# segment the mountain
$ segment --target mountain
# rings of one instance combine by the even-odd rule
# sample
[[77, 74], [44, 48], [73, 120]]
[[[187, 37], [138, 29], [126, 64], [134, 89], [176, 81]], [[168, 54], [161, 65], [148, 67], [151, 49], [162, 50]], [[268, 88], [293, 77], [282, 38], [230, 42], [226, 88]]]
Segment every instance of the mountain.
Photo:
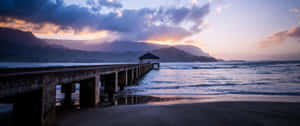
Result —
[[196, 56], [205, 56], [210, 57], [210, 55], [209, 54], [204, 52], [203, 50], [195, 46], [189, 45], [175, 45], [174, 47], [178, 49], [186, 52]]
[[98, 47], [98, 45], [90, 44], [87, 43], [92, 43], [92, 42], [84, 40], [68, 40], [52, 39], [43, 39], [44, 41], [45, 42], [50, 45], [58, 45], [62, 46], [66, 48], [78, 50], [87, 51], [96, 51], [96, 49], [94, 48]]
[[163, 48], [155, 50], [152, 51], [152, 53], [160, 57], [160, 61], [163, 62], [211, 62], [218, 61], [215, 58], [203, 56], [198, 56], [192, 55], [184, 51], [178, 49], [174, 47], [170, 47], [168, 48]]
[[[105, 45], [99, 48], [100, 51], [85, 51], [76, 49], [72, 49], [53, 43], [46, 42], [46, 40], [36, 38], [31, 32], [26, 32], [5, 28], [0, 28], [0, 62], [134, 62], [138, 62], [138, 57], [142, 55], [146, 52], [153, 50], [153, 54], [154, 53], [161, 57], [163, 62], [170, 62], [174, 61], [179, 62], [202, 61], [212, 61], [212, 58], [208, 57], [203, 57], [195, 56], [183, 51], [176, 48], [163, 45], [151, 44], [147, 44], [143, 43], [137, 44], [133, 42], [118, 42]], [[107, 52], [113, 50], [113, 52]]]
[[73, 49], [69, 49], [64, 47], [57, 44], [48, 44], [45, 40], [36, 38], [31, 32], [25, 32], [17, 30], [5, 28], [0, 28], [0, 62], [137, 62], [139, 56], [143, 54], [142, 52], [131, 52], [123, 53], [109, 52], [89, 51], [85, 51]]
[[[112, 52], [146, 52], [157, 49], [164, 48], [174, 47], [178, 49], [186, 52], [196, 56], [204, 56], [211, 57], [206, 53], [199, 48], [195, 46], [189, 45], [176, 45], [172, 46], [157, 44], [143, 42], [125, 41], [117, 41], [113, 42], [99, 43], [95, 42], [95, 40], [91, 41], [87, 40], [46, 40], [47, 43], [52, 44], [61, 45], [68, 48], [73, 49], [75, 49], [87, 51], [93, 51]], [[93, 43], [97, 43], [98, 44], [93, 44]]]
[[86, 52], [78, 50], [73, 50], [65, 48], [62, 46], [53, 45], [47, 44], [44, 40], [36, 38], [31, 32], [25, 32], [17, 30], [5, 28], [0, 28], [0, 61], [3, 62], [62, 62], [69, 61], [67, 62], [80, 61], [90, 61], [89, 56], [86, 57], [86, 55], [96, 55], [92, 52]]
[[[1, 47], [14, 46], [31, 47], [43, 47], [48, 45], [48, 44], [40, 42], [40, 40], [36, 38], [35, 37], [31, 32], [25, 32], [17, 30], [6, 28], [0, 28], [0, 35]], [[24, 40], [28, 40], [26, 42], [22, 41]]]
[[108, 42], [100, 43], [94, 42], [97, 40], [62, 40], [49, 39], [45, 40], [48, 44], [61, 45], [67, 48], [80, 50], [89, 51], [93, 51], [112, 52], [130, 52], [145, 51], [143, 52], [150, 51], [156, 49], [168, 47], [169, 46], [164, 45], [147, 43], [142, 42], [126, 41], [120, 41]]
[[139, 42], [125, 41], [115, 41], [117, 42], [103, 43], [99, 44], [98, 49], [99, 51], [103, 51], [110, 52], [108, 51], [119, 52], [135, 52], [139, 51], [144, 52], [150, 51], [156, 49], [168, 47], [169, 46], [163, 45], [155, 44]]

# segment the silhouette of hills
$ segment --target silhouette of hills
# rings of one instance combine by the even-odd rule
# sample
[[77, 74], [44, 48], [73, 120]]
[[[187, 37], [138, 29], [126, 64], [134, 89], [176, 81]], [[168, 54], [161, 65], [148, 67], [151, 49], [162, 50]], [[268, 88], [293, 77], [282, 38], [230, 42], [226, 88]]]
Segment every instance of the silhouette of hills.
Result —
[[181, 50], [174, 47], [170, 47], [168, 48], [163, 48], [155, 50], [152, 51], [152, 53], [160, 57], [160, 61], [165, 62], [191, 62], [204, 61], [209, 62], [218, 61], [215, 58], [203, 56], [198, 56], [192, 55], [186, 52]]
[[[208, 56], [209, 58], [209, 54], [206, 53], [199, 48], [195, 46], [189, 45], [176, 45], [172, 46], [166, 45], [157, 44], [142, 42], [138, 42], [122, 40], [111, 42], [100, 43], [95, 42], [98, 40], [59, 40], [47, 39], [46, 42], [50, 44], [62, 45], [63, 46], [67, 48], [88, 51], [93, 51], [112, 52], [146, 52], [151, 51], [156, 49], [174, 47], [178, 49], [186, 52], [196, 56]], [[93, 44], [93, 43], [97, 43], [98, 44]]]
[[45, 42], [50, 40], [45, 40], [37, 38], [30, 32], [25, 32], [17, 30], [5, 28], [0, 28], [0, 62], [138, 62], [138, 57], [147, 52], [151, 51], [155, 54], [159, 56], [163, 62], [185, 62], [200, 61], [214, 61], [212, 57], [195, 56], [183, 51], [176, 48], [163, 45], [139, 43], [137, 44], [133, 42], [121, 42], [121, 41], [113, 43], [108, 44], [108, 43], [103, 44], [98, 50], [88, 50], [71, 49], [64, 46], [53, 43]]

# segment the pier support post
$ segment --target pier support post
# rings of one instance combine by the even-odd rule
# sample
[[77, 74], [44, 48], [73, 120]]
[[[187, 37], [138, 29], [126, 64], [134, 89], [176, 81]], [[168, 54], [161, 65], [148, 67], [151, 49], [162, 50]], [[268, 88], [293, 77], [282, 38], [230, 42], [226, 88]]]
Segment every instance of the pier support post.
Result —
[[120, 86], [120, 90], [124, 90], [122, 89], [126, 88], [124, 87], [128, 85], [128, 70], [123, 71], [119, 72], [118, 73], [118, 85]]
[[42, 117], [41, 126], [53, 126], [55, 124], [56, 116], [56, 84], [48, 84], [50, 85], [46, 85], [42, 90]]
[[102, 76], [102, 81], [104, 88], [105, 92], [109, 94], [113, 94], [118, 92], [119, 90], [118, 91], [119, 87], [118, 84], [119, 82], [118, 77], [119, 79], [118, 72], [114, 72], [113, 74], [103, 75]]
[[132, 77], [133, 79], [132, 75], [133, 77], [132, 73], [132, 69], [128, 69], [130, 70], [127, 70], [127, 85], [132, 85]]
[[128, 86], [128, 70], [126, 70], [125, 73], [125, 86]]
[[16, 102], [13, 106], [13, 125], [17, 126], [21, 125], [40, 126], [53, 126], [55, 123], [55, 118], [56, 112], [55, 114], [56, 108], [55, 110], [56, 102], [56, 89], [55, 85], [47, 85], [47, 87], [43, 87], [42, 89], [22, 94], [23, 95], [17, 96]]
[[133, 85], [135, 81], [135, 76], [134, 72], [135, 74], [135, 69], [132, 69], [131, 72], [132, 76], [131, 81], [132, 86]]
[[137, 78], [136, 78], [137, 80], [140, 76], [139, 72], [140, 70], [140, 68], [138, 64], [137, 71], [136, 70], [137, 74]]
[[136, 71], [136, 76], [135, 80], [138, 80], [139, 76], [138, 71], [139, 70], [137, 66]]
[[96, 77], [89, 79], [81, 81], [80, 82], [80, 106], [83, 107], [93, 107], [100, 102], [100, 86], [99, 84], [100, 80], [100, 76], [96, 76]]
[[118, 80], [119, 82], [118, 77], [118, 72], [115, 72], [115, 78], [114, 89], [116, 94], [119, 90], [118, 87], [118, 82], [119, 84]]
[[63, 84], [62, 87], [62, 93], [64, 93], [64, 105], [72, 105], [72, 92], [76, 90], [72, 88], [76, 88], [72, 86], [76, 86], [75, 85], [71, 83], [72, 84]]
[[122, 72], [118, 72], [118, 85], [120, 86], [120, 90], [123, 90], [127, 84], [126, 83], [127, 78], [126, 73], [128, 72], [124, 71], [120, 71]]
[[141, 69], [141, 76], [144, 76], [144, 66], [142, 66]]
[[108, 94], [108, 97], [110, 102], [114, 102], [115, 96], [115, 92], [116, 94], [119, 90], [119, 84], [118, 86], [119, 81], [118, 79], [119, 77], [118, 72], [113, 72], [115, 73], [104, 75], [102, 75], [101, 78], [102, 78], [101, 81], [104, 87], [104, 92]]
[[143, 76], [142, 75], [141, 73], [142, 69], [140, 68], [142, 68], [140, 64], [139, 67], [139, 77]]

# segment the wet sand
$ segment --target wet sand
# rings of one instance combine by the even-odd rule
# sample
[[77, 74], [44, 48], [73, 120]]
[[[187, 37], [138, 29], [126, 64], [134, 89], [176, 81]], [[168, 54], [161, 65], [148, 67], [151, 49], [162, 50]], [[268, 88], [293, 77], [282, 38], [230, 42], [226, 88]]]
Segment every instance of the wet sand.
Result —
[[79, 111], [68, 113], [57, 117], [57, 126], [122, 126], [182, 126], [233, 126], [284, 126], [300, 126], [300, 103], [252, 102], [210, 102], [208, 103], [180, 104], [174, 105], [129, 105], [101, 108], [83, 109]]

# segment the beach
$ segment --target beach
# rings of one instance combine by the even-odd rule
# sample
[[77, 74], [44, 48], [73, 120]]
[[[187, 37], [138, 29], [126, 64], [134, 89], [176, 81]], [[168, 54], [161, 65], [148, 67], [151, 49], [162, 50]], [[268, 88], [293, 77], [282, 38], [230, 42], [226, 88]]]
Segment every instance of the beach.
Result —
[[236, 102], [212, 102], [202, 103], [184, 104], [162, 105], [130, 105], [116, 106], [104, 108], [96, 108], [84, 109], [77, 111], [64, 114], [64, 116], [57, 116], [57, 126], [112, 126], [124, 125], [125, 126], [160, 126], [158, 125], [168, 126], [233, 126], [231, 125], [240, 126], [300, 126], [300, 103], [292, 103], [284, 102], [286, 103], [274, 102]]

